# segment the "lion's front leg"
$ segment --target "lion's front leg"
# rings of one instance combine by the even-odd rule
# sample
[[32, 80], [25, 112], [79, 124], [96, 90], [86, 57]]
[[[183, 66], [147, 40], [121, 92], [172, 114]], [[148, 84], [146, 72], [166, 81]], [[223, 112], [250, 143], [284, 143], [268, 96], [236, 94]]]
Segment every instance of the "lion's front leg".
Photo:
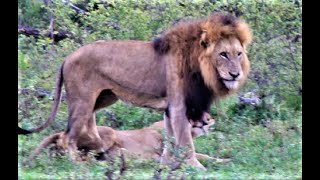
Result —
[[[169, 138], [174, 136], [173, 152], [181, 148], [186, 148], [186, 162], [191, 165], [198, 167], [202, 169], [205, 169], [203, 165], [196, 159], [194, 146], [191, 134], [191, 126], [186, 116], [185, 94], [184, 89], [185, 83], [185, 79], [181, 76], [182, 64], [180, 59], [171, 55], [167, 55], [164, 59], [166, 62], [167, 91], [168, 105], [168, 109], [167, 116], [165, 116], [165, 122], [166, 130], [168, 134]], [[166, 164], [174, 159], [169, 150], [167, 146], [164, 150], [161, 161]]]
[[162, 164], [168, 164], [172, 161], [171, 156], [172, 158], [172, 155], [170, 151], [170, 148], [174, 146], [173, 145], [170, 138], [174, 137], [173, 136], [173, 132], [170, 120], [166, 113], [164, 113], [163, 118], [164, 119], [165, 133], [166, 138], [165, 139], [163, 152], [161, 156], [161, 160], [160, 160]]
[[[161, 159], [161, 163], [164, 164], [170, 164], [175, 162], [175, 158], [172, 153], [172, 151], [176, 151], [180, 148], [186, 148], [185, 155], [185, 160], [187, 164], [192, 165], [205, 170], [206, 168], [197, 160], [194, 146], [191, 134], [191, 127], [190, 123], [186, 120], [186, 117], [177, 115], [175, 117], [174, 113], [170, 113], [170, 118], [168, 118], [165, 114], [164, 117], [166, 133], [168, 141], [164, 143], [166, 144], [165, 145]], [[171, 139], [169, 139], [173, 137], [174, 139], [173, 144], [171, 143]]]
[[173, 132], [173, 136], [175, 141], [174, 150], [178, 150], [180, 148], [187, 148], [182, 152], [185, 153], [185, 160], [187, 164], [200, 168], [205, 170], [206, 168], [197, 160], [195, 150], [191, 133], [191, 124], [189, 123], [185, 114], [184, 106], [180, 105], [179, 106], [171, 108], [170, 109], [170, 116], [169, 120], [171, 123]]

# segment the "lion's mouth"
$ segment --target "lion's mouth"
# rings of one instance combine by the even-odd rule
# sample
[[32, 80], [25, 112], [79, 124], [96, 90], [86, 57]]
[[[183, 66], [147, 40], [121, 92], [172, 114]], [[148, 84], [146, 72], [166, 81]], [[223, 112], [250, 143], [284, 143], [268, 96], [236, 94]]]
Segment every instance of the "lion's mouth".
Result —
[[234, 79], [230, 79], [232, 80], [222, 78], [223, 81], [229, 81], [227, 82], [237, 81]]
[[237, 80], [222, 79], [223, 83], [224, 84], [226, 88], [230, 89], [230, 90], [238, 88], [238, 84], [239, 84]]

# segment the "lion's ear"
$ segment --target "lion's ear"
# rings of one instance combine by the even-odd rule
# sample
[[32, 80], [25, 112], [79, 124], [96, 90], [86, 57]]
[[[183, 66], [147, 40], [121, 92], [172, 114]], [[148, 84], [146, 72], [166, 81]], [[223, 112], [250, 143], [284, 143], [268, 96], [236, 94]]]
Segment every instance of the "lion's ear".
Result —
[[203, 30], [203, 31], [200, 38], [200, 45], [205, 48], [209, 47], [208, 46], [208, 43], [206, 37], [207, 35], [206, 30]]

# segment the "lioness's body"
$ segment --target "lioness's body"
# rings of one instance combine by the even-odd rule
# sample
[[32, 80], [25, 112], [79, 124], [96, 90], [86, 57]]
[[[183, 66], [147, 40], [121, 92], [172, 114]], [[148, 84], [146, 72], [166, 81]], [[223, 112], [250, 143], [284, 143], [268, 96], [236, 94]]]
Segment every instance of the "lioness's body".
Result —
[[[105, 126], [97, 126], [98, 132], [102, 140], [104, 149], [106, 149], [108, 153], [111, 157], [115, 157], [120, 155], [121, 153], [125, 153], [126, 157], [131, 158], [148, 159], [152, 159], [159, 160], [164, 146], [163, 143], [163, 136], [162, 132], [164, 129], [164, 120], [153, 123], [151, 126], [140, 129], [134, 130], [115, 130], [109, 127]], [[66, 150], [63, 144], [64, 140], [66, 136], [65, 132], [60, 132], [51, 135], [47, 137], [41, 142], [39, 146], [28, 158], [27, 163], [30, 163], [43, 149], [52, 144], [55, 144], [57, 149], [62, 149]], [[214, 119], [210, 118], [207, 125], [200, 127], [192, 127], [192, 137], [195, 138], [203, 135], [208, 133], [210, 127], [215, 123]], [[216, 160], [215, 158], [210, 157], [206, 155], [197, 153], [197, 157], [205, 159], [209, 159]], [[84, 145], [81, 143], [87, 140], [80, 137], [81, 139], [77, 145], [80, 149]]]
[[[151, 126], [145, 128], [136, 130], [132, 130], [114, 131], [115, 135], [115, 140], [116, 144], [114, 145], [120, 148], [125, 150], [121, 152], [126, 152], [126, 155], [134, 158], [153, 159], [160, 160], [161, 156], [164, 146], [164, 141], [162, 133], [164, 129], [164, 120], [153, 123]], [[210, 126], [212, 126], [215, 122], [213, 118], [207, 123], [209, 124], [202, 127], [193, 127], [191, 132], [193, 139], [206, 134], [209, 130]], [[98, 126], [98, 130], [100, 135], [103, 140], [106, 140], [107, 136], [102, 134], [109, 134], [106, 132], [111, 130], [105, 128], [107, 127]], [[208, 159], [215, 159], [203, 154], [196, 153], [197, 158]], [[115, 148], [110, 148], [114, 151], [111, 151], [112, 154], [119, 154], [119, 149]]]
[[[144, 158], [153, 158], [157, 159], [161, 156], [163, 140], [162, 135], [155, 129], [148, 127], [149, 128], [145, 128], [138, 130], [116, 131], [116, 137], [117, 142], [121, 148], [124, 148], [128, 153], [134, 156]], [[162, 127], [164, 127], [163, 125], [163, 121], [161, 121], [162, 123]]]

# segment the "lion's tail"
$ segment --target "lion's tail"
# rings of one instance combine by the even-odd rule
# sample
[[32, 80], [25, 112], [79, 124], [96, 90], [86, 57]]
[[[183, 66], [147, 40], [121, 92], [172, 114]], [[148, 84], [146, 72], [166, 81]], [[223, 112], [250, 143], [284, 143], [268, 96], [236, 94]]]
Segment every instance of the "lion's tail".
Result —
[[60, 68], [56, 83], [56, 88], [54, 98], [54, 103], [52, 107], [51, 113], [45, 123], [39, 127], [29, 130], [21, 129], [23, 128], [18, 127], [18, 135], [27, 135], [35, 132], [39, 132], [46, 128], [50, 124], [54, 121], [56, 115], [59, 107], [61, 98], [63, 81], [63, 68], [64, 62], [63, 62]]
[[28, 158], [24, 163], [23, 161], [23, 165], [29, 165], [31, 161], [35, 159], [35, 158], [40, 152], [51, 144], [58, 142], [56, 141], [62, 136], [60, 136], [62, 132], [58, 133], [57, 133], [50, 135], [51, 136], [45, 138], [40, 144]]

